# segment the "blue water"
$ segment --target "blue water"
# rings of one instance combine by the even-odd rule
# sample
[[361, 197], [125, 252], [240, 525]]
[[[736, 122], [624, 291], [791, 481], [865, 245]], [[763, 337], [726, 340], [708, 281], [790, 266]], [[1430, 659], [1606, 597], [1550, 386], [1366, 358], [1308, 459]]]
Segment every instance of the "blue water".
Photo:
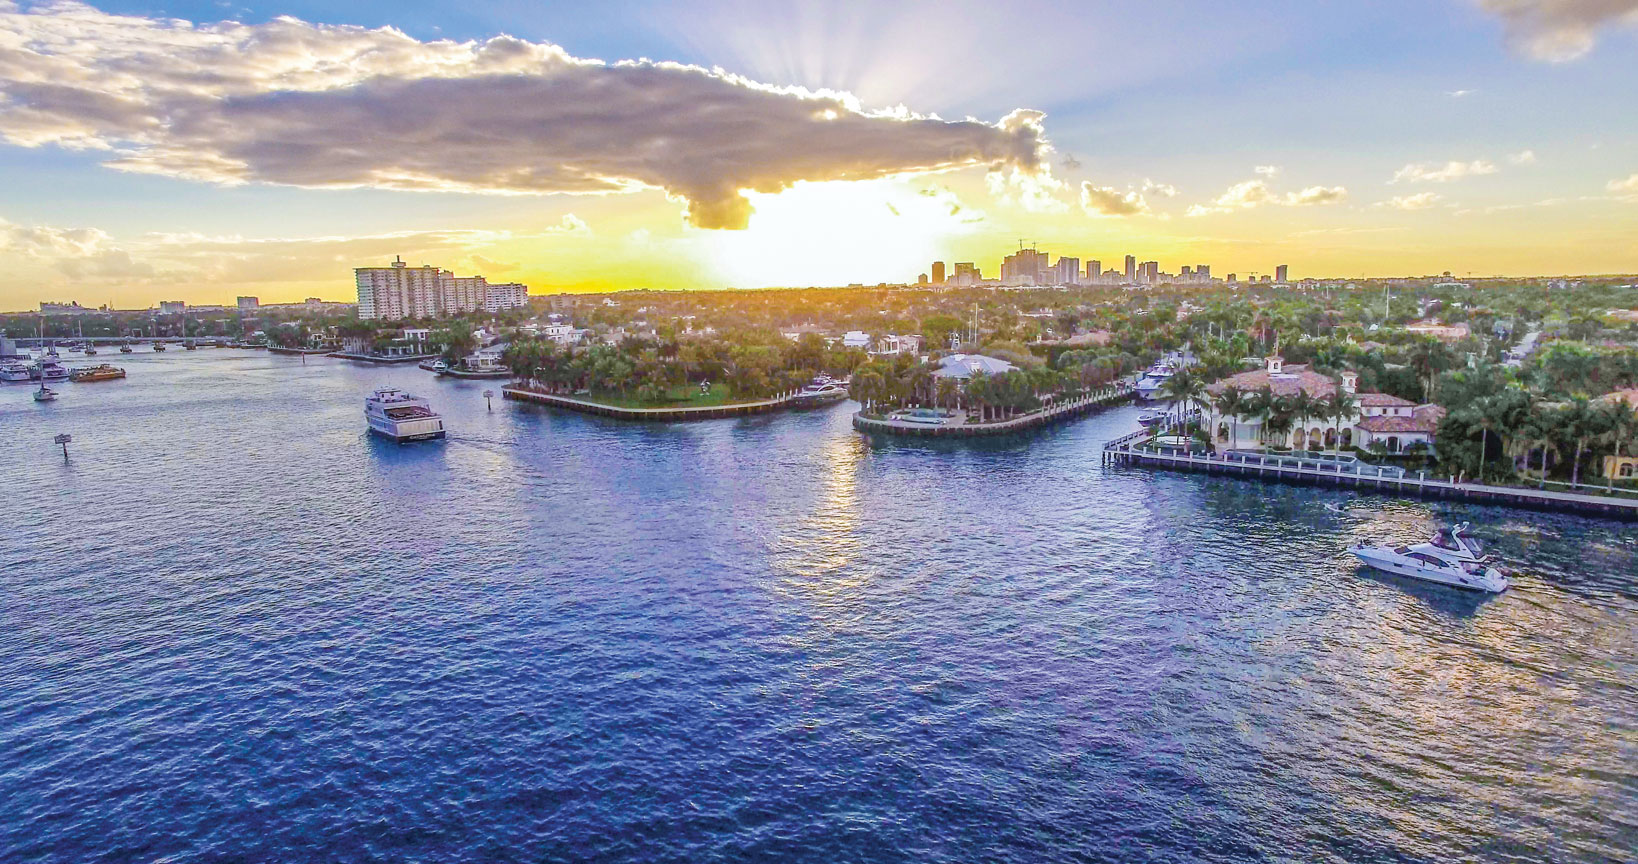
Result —
[[[1100, 442], [1136, 427], [1136, 410], [1118, 409], [1017, 441], [951, 444], [871, 442], [849, 428], [849, 407], [684, 425], [638, 426], [481, 398], [496, 382], [446, 382], [421, 372], [222, 349], [118, 356], [126, 381], [65, 386], [57, 404], [35, 405], [25, 384], [0, 389], [0, 478], [7, 499], [0, 562], [0, 862], [558, 861], [1632, 861], [1638, 820], [1638, 527], [1611, 522], [1100, 467]], [[1340, 550], [1359, 536], [1420, 540], [1435, 525], [1468, 517], [1521, 572], [1512, 591], [1491, 600], [1360, 571]], [[365, 435], [361, 397], [383, 383], [432, 397], [453, 440], [398, 448]], [[50, 440], [72, 432], [68, 465]]]

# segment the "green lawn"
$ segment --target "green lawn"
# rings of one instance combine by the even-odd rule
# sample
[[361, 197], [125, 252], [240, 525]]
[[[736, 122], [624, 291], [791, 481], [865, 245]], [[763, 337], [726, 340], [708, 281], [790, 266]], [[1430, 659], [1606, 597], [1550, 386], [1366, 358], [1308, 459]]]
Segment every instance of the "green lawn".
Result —
[[[716, 407], [733, 403], [731, 388], [724, 384], [714, 384], [709, 395], [701, 395], [697, 385], [691, 385], [669, 388], [666, 399], [658, 401], [641, 400], [632, 392], [623, 396], [617, 392], [578, 394], [571, 398], [622, 408], [689, 408]], [[762, 401], [754, 399], [745, 401]]]

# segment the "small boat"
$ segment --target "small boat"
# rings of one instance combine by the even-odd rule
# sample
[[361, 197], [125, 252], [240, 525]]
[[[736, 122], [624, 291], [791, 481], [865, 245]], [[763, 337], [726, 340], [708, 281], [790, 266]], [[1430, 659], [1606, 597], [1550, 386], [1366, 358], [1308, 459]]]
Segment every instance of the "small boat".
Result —
[[98, 352], [93, 344], [87, 343], [84, 348], [84, 353], [88, 356], [95, 356]]
[[394, 388], [380, 388], [365, 400], [366, 416], [370, 431], [399, 443], [444, 438], [445, 432], [441, 417], [431, 409], [428, 401]]
[[1145, 428], [1152, 428], [1163, 424], [1167, 418], [1167, 413], [1153, 410], [1144, 412], [1139, 415], [1138, 421], [1141, 426]]
[[167, 350], [164, 343], [156, 340], [153, 344], [153, 352], [163, 352]]
[[125, 369], [107, 364], [101, 364], [97, 366], [76, 369], [70, 375], [70, 380], [76, 382], [91, 382], [120, 379], [126, 377]]
[[197, 350], [198, 346], [194, 341], [189, 340], [184, 343], [184, 349], [190, 351]]
[[1498, 566], [1499, 560], [1495, 555], [1485, 555], [1479, 542], [1468, 534], [1469, 524], [1464, 522], [1447, 531], [1438, 531], [1427, 543], [1396, 547], [1371, 545], [1363, 541], [1350, 548], [1349, 552], [1369, 566], [1395, 574], [1465, 589], [1497, 593], [1504, 591], [1509, 587], [1508, 579]]
[[57, 397], [56, 392], [42, 385], [34, 392], [33, 397], [35, 401], [39, 402], [54, 401]]
[[128, 354], [133, 352], [133, 348], [128, 344], [122, 344], [119, 349], [120, 353]]
[[440, 359], [431, 363], [429, 367], [430, 370], [440, 374], [447, 372], [450, 368], [449, 364], [445, 361]]

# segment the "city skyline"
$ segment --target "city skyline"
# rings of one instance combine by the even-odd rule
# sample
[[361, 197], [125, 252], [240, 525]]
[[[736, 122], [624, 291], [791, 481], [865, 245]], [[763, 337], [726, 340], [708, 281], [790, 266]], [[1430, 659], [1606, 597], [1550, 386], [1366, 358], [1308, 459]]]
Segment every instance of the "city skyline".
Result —
[[[536, 292], [912, 283], [933, 261], [974, 262], [988, 275], [1023, 237], [1088, 261], [1086, 250], [1142, 250], [1141, 261], [1210, 262], [1214, 274], [1265, 272], [1277, 262], [1320, 279], [1454, 274], [1575, 275], [1638, 272], [1638, 121], [1612, 82], [1638, 74], [1631, 4], [1446, 0], [1327, 11], [1287, 2], [1260, 11], [1187, 6], [910, 4], [871, 18], [862, 3], [757, 7], [625, 1], [612, 6], [454, 11], [429, 3], [251, 4], [224, 22], [222, 7], [204, 2], [0, 3], [0, 44], [17, 46], [0, 102], [0, 247], [11, 265], [0, 283], [0, 308], [27, 309], [46, 299], [134, 308], [169, 298], [207, 304], [255, 294], [270, 302], [352, 299], [351, 268], [396, 256], [527, 285]], [[603, 117], [565, 136], [566, 117]], [[985, 56], [984, 76], [961, 68], [970, 56]]]

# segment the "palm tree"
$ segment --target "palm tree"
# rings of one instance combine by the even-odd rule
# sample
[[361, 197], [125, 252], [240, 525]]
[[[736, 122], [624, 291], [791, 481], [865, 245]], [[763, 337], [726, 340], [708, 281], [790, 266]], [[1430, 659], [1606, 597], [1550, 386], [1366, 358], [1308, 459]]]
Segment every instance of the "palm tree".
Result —
[[1560, 414], [1561, 428], [1576, 444], [1575, 456], [1572, 465], [1572, 489], [1579, 486], [1579, 468], [1586, 444], [1596, 435], [1595, 418], [1590, 408], [1589, 400], [1582, 396], [1576, 396]]
[[1607, 403], [1603, 411], [1607, 437], [1614, 447], [1615, 462], [1611, 463], [1610, 469], [1607, 473], [1608, 488], [1612, 490], [1622, 452], [1622, 447], [1625, 441], [1631, 438], [1638, 429], [1638, 414], [1633, 405], [1622, 399], [1615, 399]]
[[936, 390], [936, 401], [940, 406], [953, 411], [958, 405], [961, 393], [959, 385], [955, 379], [948, 377], [941, 377], [937, 379]]
[[1473, 413], [1471, 422], [1481, 430], [1481, 449], [1477, 481], [1483, 482], [1488, 453], [1488, 439], [1492, 430], [1496, 428], [1499, 418], [1493, 400], [1487, 398], [1474, 401], [1470, 409]]
[[1237, 427], [1241, 416], [1247, 409], [1249, 400], [1246, 395], [1239, 390], [1232, 387], [1228, 387], [1216, 397], [1213, 406], [1218, 413], [1230, 419], [1231, 435], [1228, 449], [1233, 449], [1238, 443]]
[[1179, 415], [1180, 424], [1186, 425], [1186, 414], [1190, 406], [1204, 402], [1206, 392], [1204, 382], [1194, 375], [1189, 369], [1185, 368], [1178, 371], [1163, 383], [1161, 391], [1174, 408], [1182, 405], [1184, 410]]
[[1275, 396], [1270, 398], [1267, 418], [1264, 422], [1265, 438], [1271, 434], [1275, 439], [1289, 444], [1289, 436], [1295, 426], [1296, 420], [1291, 402], [1288, 398]]
[[1340, 452], [1342, 438], [1340, 428], [1344, 422], [1358, 414], [1358, 401], [1354, 395], [1343, 388], [1339, 379], [1331, 393], [1325, 401], [1325, 416], [1334, 422], [1338, 429], [1335, 434], [1334, 441], [1336, 445], [1333, 451]]

